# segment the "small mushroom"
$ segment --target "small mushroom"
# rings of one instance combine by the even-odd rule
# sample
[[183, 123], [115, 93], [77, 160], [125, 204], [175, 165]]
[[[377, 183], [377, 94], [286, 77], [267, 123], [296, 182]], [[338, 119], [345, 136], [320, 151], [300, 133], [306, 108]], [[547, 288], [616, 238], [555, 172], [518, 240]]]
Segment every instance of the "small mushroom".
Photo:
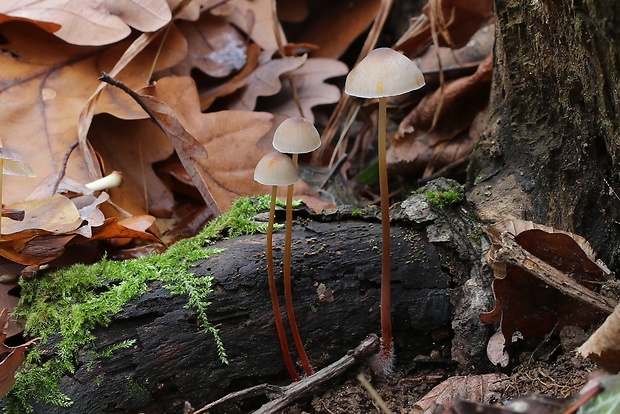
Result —
[[394, 355], [392, 340], [390, 305], [390, 278], [391, 280], [389, 196], [386, 159], [387, 145], [386, 140], [387, 97], [400, 95], [420, 88], [425, 85], [424, 77], [419, 69], [410, 59], [390, 48], [379, 48], [372, 51], [348, 74], [345, 84], [345, 93], [354, 96], [364, 98], [379, 98], [378, 135], [378, 150], [381, 208], [382, 236], [382, 275], [381, 298], [381, 316], [382, 338], [381, 349], [373, 366], [376, 372], [389, 375], [392, 370]]
[[[2, 201], [2, 195], [3, 175], [10, 175], [34, 177], [35, 173], [25, 159], [18, 154], [5, 148], [0, 148], [0, 210], [3, 206]], [[0, 220], [0, 241], [1, 239], [1, 218]]]
[[[294, 116], [283, 121], [274, 132], [273, 145], [276, 150], [285, 153], [292, 154], [292, 162], [297, 167], [299, 154], [308, 153], [317, 149], [321, 144], [320, 135], [312, 123], [300, 116]], [[293, 187], [291, 183], [287, 188], [284, 268], [284, 289], [286, 306], [292, 335], [306, 375], [312, 375], [313, 371], [303, 345], [303, 342], [299, 333], [295, 317], [292, 296], [291, 271], [292, 241], [292, 203]]]
[[266, 253], [267, 259], [268, 279], [274, 316], [282, 352], [287, 369], [293, 380], [298, 381], [300, 378], [293, 364], [289, 350], [280, 311], [275, 282], [274, 266], [272, 246], [273, 240], [273, 232], [277, 190], [278, 186], [287, 186], [295, 183], [298, 179], [297, 168], [289, 157], [281, 153], [274, 151], [264, 156], [256, 165], [254, 175], [254, 180], [264, 185], [268, 185], [272, 187], [269, 219], [268, 224]]

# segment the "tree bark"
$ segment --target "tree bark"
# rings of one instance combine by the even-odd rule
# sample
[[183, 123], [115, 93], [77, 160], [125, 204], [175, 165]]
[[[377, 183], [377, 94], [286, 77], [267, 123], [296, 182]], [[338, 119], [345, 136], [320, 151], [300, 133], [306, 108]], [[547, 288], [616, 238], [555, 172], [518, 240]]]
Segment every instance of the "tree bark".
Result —
[[484, 219], [523, 218], [583, 235], [612, 269], [619, 269], [620, 251], [616, 246], [620, 230], [617, 219], [620, 209], [620, 185], [617, 168], [620, 158], [620, 53], [620, 3], [614, 0], [537, 1], [497, 0], [495, 58], [489, 127], [473, 154], [468, 180], [474, 187], [470, 195]]
[[[185, 400], [197, 408], [230, 392], [261, 383], [286, 384], [290, 382], [282, 358], [272, 314], [265, 264], [265, 235], [253, 235], [219, 242], [214, 247], [227, 249], [197, 264], [195, 274], [214, 277], [214, 291], [210, 296], [209, 319], [219, 329], [230, 363], [220, 363], [212, 336], [199, 330], [195, 313], [185, 307], [187, 298], [172, 295], [159, 283], [153, 284], [151, 292], [133, 302], [115, 317], [109, 327], [98, 330], [96, 345], [100, 350], [126, 339], [137, 340], [133, 348], [119, 351], [110, 358], [91, 360], [89, 355], [80, 355], [81, 365], [73, 375], [62, 380], [61, 389], [75, 401], [70, 412], [134, 413], [180, 413]], [[437, 210], [430, 208], [422, 192], [392, 210], [392, 315], [397, 362], [400, 369], [409, 370], [415, 356], [443, 348], [443, 356], [450, 358], [450, 348], [464, 366], [479, 365], [484, 359], [484, 346], [488, 328], [479, 321], [478, 313], [491, 309], [489, 287], [491, 276], [481, 270], [481, 251], [485, 238], [476, 227], [478, 223], [465, 204]], [[365, 210], [364, 217], [353, 218], [348, 209], [318, 216], [299, 218], [294, 226], [293, 290], [297, 319], [311, 363], [319, 369], [342, 357], [369, 334], [380, 330], [379, 313], [381, 264], [380, 243], [382, 230], [374, 209]], [[283, 231], [274, 236], [278, 288], [281, 289], [281, 272]], [[474, 296], [461, 287], [468, 280], [474, 280], [468, 289], [480, 288], [475, 297], [487, 299], [471, 303]], [[441, 180], [428, 187], [443, 190], [454, 187], [455, 182]], [[35, 412], [62, 413], [67, 411], [47, 406], [35, 406]], [[451, 323], [455, 331], [452, 346], [450, 334]]]

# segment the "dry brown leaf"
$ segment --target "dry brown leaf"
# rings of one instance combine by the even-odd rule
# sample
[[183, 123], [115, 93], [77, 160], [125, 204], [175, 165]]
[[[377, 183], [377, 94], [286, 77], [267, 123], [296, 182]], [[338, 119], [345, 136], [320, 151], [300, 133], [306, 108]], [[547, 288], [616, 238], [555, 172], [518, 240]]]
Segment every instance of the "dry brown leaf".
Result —
[[[234, 200], [241, 196], [245, 196], [268, 193], [270, 189], [255, 182], [253, 178], [254, 169], [259, 159], [269, 151], [256, 146], [257, 141], [272, 127], [273, 117], [267, 113], [236, 111], [226, 111], [202, 114], [199, 109], [197, 94], [193, 80], [189, 78], [163, 78], [149, 92], [166, 102], [176, 113], [180, 121], [187, 129], [203, 146], [209, 154], [209, 158], [198, 160], [195, 163], [215, 200], [222, 211], [227, 211]], [[295, 187], [295, 194], [313, 208], [321, 209], [325, 205], [309, 188], [305, 183], [299, 181]]]
[[[340, 99], [341, 93], [340, 88], [325, 82], [326, 79], [344, 75], [349, 72], [347, 66], [343, 63], [337, 60], [322, 58], [310, 58], [300, 68], [292, 71], [295, 86], [304, 117], [314, 124], [313, 106], [335, 103]], [[263, 100], [265, 105], [256, 109], [273, 113], [275, 120], [274, 125], [271, 130], [259, 143], [262, 148], [271, 149], [271, 142], [275, 129], [286, 119], [293, 116], [300, 115], [289, 82], [285, 80], [281, 90], [277, 95]]]
[[[130, 43], [122, 42], [109, 48], [82, 47], [69, 45], [29, 24], [12, 22], [0, 25], [0, 33], [8, 42], [2, 47], [8, 52], [0, 54], [0, 64], [4, 69], [0, 75], [0, 105], [3, 109], [0, 113], [4, 146], [18, 151], [34, 168], [38, 179], [28, 179], [17, 177], [6, 177], [4, 199], [8, 205], [24, 200], [41, 181], [61, 171], [63, 160], [71, 145], [75, 141], [80, 111], [87, 100], [98, 87], [101, 71], [110, 69]], [[144, 112], [119, 91], [104, 91], [96, 111], [112, 113], [121, 118], [144, 118]], [[156, 46], [150, 46], [125, 69], [121, 78], [133, 87], [144, 85], [156, 52]], [[176, 63], [182, 58], [184, 41], [176, 31], [171, 31], [166, 43], [172, 46], [161, 53], [158, 64], [161, 69]], [[66, 176], [83, 183], [91, 181], [90, 175], [80, 151], [74, 151], [67, 166]]]
[[28, 266], [33, 265], [40, 265], [51, 261], [59, 257], [64, 253], [66, 244], [70, 242], [76, 235], [55, 235], [42, 230], [25, 230], [15, 235], [18, 237], [8, 241], [3, 241], [0, 245], [0, 255], [14, 262]]
[[[15, 377], [14, 376], [24, 360], [26, 348], [38, 340], [40, 338], [36, 338], [16, 347], [7, 346], [5, 343], [7, 336], [3, 329], [0, 335], [0, 357], [4, 358], [0, 364], [0, 398], [4, 397], [11, 389], [15, 381]], [[9, 312], [5, 309], [0, 310], [0, 328], [5, 328], [4, 327], [9, 319]]]
[[150, 120], [142, 120], [126, 121], [104, 114], [95, 118], [89, 133], [89, 140], [93, 147], [102, 158], [107, 171], [117, 170], [123, 172], [123, 185], [119, 187], [108, 190], [114, 203], [123, 207], [123, 209], [134, 215], [153, 214], [158, 217], [168, 217], [172, 212], [174, 201], [173, 196], [153, 171], [152, 164], [167, 159], [174, 151], [170, 142], [163, 132]]
[[[478, 137], [471, 137], [467, 132], [476, 116], [485, 109], [488, 102], [492, 70], [492, 60], [490, 55], [473, 75], [446, 83], [444, 91], [438, 90], [431, 95], [427, 95], [413, 111], [403, 119], [387, 153], [388, 168], [401, 174], [415, 173], [427, 176], [444, 166], [470, 153]], [[437, 126], [429, 132], [437, 107], [442, 102]]]
[[[19, 286], [17, 282], [8, 283], [0, 283], [0, 309], [6, 309], [8, 313], [12, 312], [19, 301], [18, 293], [19, 289]], [[7, 324], [3, 326], [2, 333], [8, 338], [17, 334], [23, 331], [23, 325], [13, 319], [9, 319]], [[0, 319], [0, 325], [2, 322]]]
[[13, 240], [17, 239], [20, 232], [31, 230], [42, 230], [54, 234], [60, 234], [72, 232], [78, 228], [82, 223], [82, 218], [74, 203], [66, 197], [61, 195], [55, 195], [50, 198], [29, 201], [13, 204], [9, 208], [19, 209], [25, 211], [25, 218], [21, 221], [17, 221], [2, 217], [3, 240]]
[[298, 23], [302, 22], [308, 18], [309, 11], [308, 6], [306, 0], [289, 0], [285, 1], [279, 1], [277, 5], [278, 18], [281, 21], [289, 23]]
[[139, 31], [146, 32], [156, 31], [171, 20], [171, 12], [165, 0], [128, 0], [120, 2], [104, 2], [93, 0], [41, 0], [34, 2], [30, 0], [14, 0], [0, 3], [0, 13], [5, 15], [4, 19], [0, 18], [0, 23], [8, 20], [6, 16], [29, 20], [46, 30], [48, 25], [42, 25], [37, 22], [55, 23], [61, 27], [53, 33], [68, 43], [79, 45], [91, 45], [95, 46], [111, 44], [126, 38], [131, 32], [130, 26]]
[[607, 317], [605, 321], [578, 350], [579, 354], [585, 358], [589, 358], [596, 362], [599, 367], [611, 372], [616, 372], [620, 371], [620, 305], [615, 307], [613, 313]]
[[[497, 223], [488, 229], [493, 245], [486, 259], [494, 270], [496, 278], [493, 282], [493, 291], [495, 298], [495, 309], [479, 316], [484, 323], [499, 323], [507, 348], [513, 343], [513, 337], [517, 331], [520, 337], [527, 340], [536, 338], [540, 339], [553, 332], [559, 332], [565, 326], [577, 326], [586, 328], [601, 321], [605, 314], [602, 310], [585, 300], [592, 295], [597, 296], [594, 291], [608, 275], [606, 268], [599, 266], [594, 260], [592, 250], [588, 243], [579, 236], [520, 220]], [[541, 265], [535, 264], [534, 258], [564, 275], [564, 281], [553, 283]], [[516, 253], [515, 248], [532, 255], [531, 259], [520, 259], [516, 262], [509, 260]], [[533, 269], [538, 269], [536, 274], [522, 268], [525, 261], [534, 263]], [[580, 295], [571, 293], [573, 284], [583, 290]], [[515, 240], [505, 238], [507, 234]], [[510, 242], [515, 246], [506, 246]]]
[[224, 83], [199, 91], [200, 97], [200, 107], [203, 111], [210, 107], [217, 98], [231, 94], [246, 85], [246, 78], [258, 67], [259, 63], [260, 47], [255, 44], [249, 44], [247, 51], [247, 61], [242, 70]]
[[[493, 18], [493, 0], [442, 0], [440, 3], [446, 25], [447, 35], [452, 43], [450, 46], [443, 36], [439, 36], [439, 42], [440, 46], [449, 46], [456, 48], [464, 46], [474, 33], [481, 27], [487, 24], [489, 20]], [[406, 55], [411, 56], [418, 54], [431, 43], [431, 30], [430, 19], [426, 18], [421, 25], [406, 38], [399, 41], [396, 48], [403, 51]], [[430, 16], [430, 6], [428, 5], [422, 10], [426, 16]]]
[[307, 56], [297, 57], [287, 57], [271, 60], [271, 52], [267, 51], [262, 53], [259, 59], [260, 65], [246, 79], [246, 85], [240, 91], [240, 96], [228, 106], [228, 109], [235, 110], [244, 110], [251, 111], [255, 109], [258, 96], [271, 96], [277, 94], [283, 87], [280, 76], [285, 73], [301, 67], [307, 60]]
[[320, 48], [312, 53], [313, 58], [331, 58], [335, 59], [341, 56], [358, 36], [368, 29], [376, 15], [380, 5], [380, 0], [330, 1], [328, 8], [321, 4], [319, 9], [314, 11], [308, 23], [297, 37], [301, 41], [316, 45]]
[[183, 22], [177, 25], [179, 29], [185, 37], [188, 43], [188, 56], [181, 63], [170, 69], [171, 73], [181, 76], [190, 76], [192, 68], [197, 68], [208, 75], [214, 77], [224, 77], [243, 68], [247, 60], [247, 47], [243, 38], [237, 30], [228, 22], [226, 18], [214, 16], [208, 13], [203, 13], [199, 20], [195, 22]]
[[282, 44], [287, 44], [285, 35], [278, 21], [274, 23], [272, 8], [272, 0], [236, 0], [233, 12], [228, 15], [228, 20], [245, 33], [264, 50], [268, 50], [275, 51], [278, 47], [275, 35], [275, 27], [277, 27]]
[[410, 414], [432, 414], [438, 412], [442, 412], [444, 408], [448, 407], [451, 401], [456, 398], [461, 398], [472, 401], [484, 403], [499, 400], [505, 388], [509, 378], [505, 374], [494, 373], [489, 374], [470, 376], [452, 376], [435, 387], [421, 399], [415, 403]]

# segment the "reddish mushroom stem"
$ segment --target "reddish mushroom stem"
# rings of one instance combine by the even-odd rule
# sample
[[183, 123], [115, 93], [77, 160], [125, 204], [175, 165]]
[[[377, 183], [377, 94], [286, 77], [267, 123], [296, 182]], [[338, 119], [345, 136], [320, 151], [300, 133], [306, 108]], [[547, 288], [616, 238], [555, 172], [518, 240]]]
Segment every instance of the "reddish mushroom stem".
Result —
[[299, 381], [300, 377], [295, 368], [290, 354], [280, 310], [275, 281], [274, 268], [273, 251], [272, 247], [273, 243], [273, 233], [275, 210], [276, 202], [277, 186], [272, 186], [271, 202], [270, 207], [270, 211], [267, 234], [267, 249], [266, 247], [268, 276], [269, 286], [275, 321], [283, 357], [288, 371], [294, 381]]
[[[292, 203], [293, 189], [294, 185], [289, 185], [287, 189], [286, 214], [285, 245], [284, 264], [284, 286], [285, 300], [287, 309], [287, 313], [291, 330], [298, 354], [305, 373], [309, 376], [313, 374], [313, 372], [301, 338], [298, 329], [294, 312], [292, 293], [291, 270], [292, 242]], [[298, 154], [292, 154], [292, 161], [296, 167], [298, 163]]]
[[383, 97], [379, 99], [378, 142], [378, 150], [381, 206], [382, 238], [382, 255], [381, 312], [382, 342], [379, 359], [383, 367], [383, 371], [390, 371], [394, 355], [392, 345], [391, 308], [390, 302], [391, 294], [391, 256], [389, 204], [389, 199], [388, 178], [386, 160], [387, 145], [386, 130], [387, 124], [386, 120], [387, 116], [387, 98]]

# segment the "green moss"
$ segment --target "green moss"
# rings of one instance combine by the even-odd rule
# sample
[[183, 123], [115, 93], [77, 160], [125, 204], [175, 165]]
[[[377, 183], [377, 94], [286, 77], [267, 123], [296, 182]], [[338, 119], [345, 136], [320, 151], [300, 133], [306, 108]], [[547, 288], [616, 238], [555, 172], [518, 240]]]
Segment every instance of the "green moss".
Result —
[[429, 204], [442, 208], [447, 206], [456, 204], [461, 203], [464, 199], [464, 194], [462, 188], [458, 189], [452, 189], [445, 191], [434, 191], [430, 190], [425, 193], [425, 197]]
[[351, 217], [361, 217], [362, 215], [362, 210], [358, 208], [353, 208], [351, 211]]
[[[256, 198], [241, 198], [234, 203], [231, 211], [215, 219], [197, 236], [177, 242], [164, 253], [120, 262], [104, 259], [92, 265], [77, 265], [46, 274], [31, 282], [21, 282], [21, 298], [14, 314], [26, 321], [25, 334], [30, 337], [40, 337], [38, 344], [28, 353], [23, 368], [16, 374], [16, 383], [7, 397], [7, 413], [32, 412], [32, 401], [67, 407], [71, 405], [71, 400], [59, 391], [58, 384], [62, 376], [75, 372], [78, 353], [82, 351], [95, 354], [95, 337], [93, 332], [96, 327], [108, 325], [115, 314], [131, 301], [148, 292], [150, 282], [161, 281], [174, 295], [186, 295], [188, 299], [187, 306], [196, 312], [203, 330], [213, 335], [222, 363], [228, 363], [224, 347], [217, 330], [207, 319], [207, 295], [211, 293], [212, 277], [196, 277], [190, 271], [195, 262], [222, 251], [218, 249], [205, 249], [208, 244], [221, 237], [232, 237], [266, 231], [267, 223], [257, 223], [251, 219], [257, 214], [269, 208], [270, 197], [265, 196]], [[103, 351], [100, 356], [109, 357], [114, 351], [131, 346], [131, 340], [123, 342]], [[41, 347], [53, 338], [54, 342], [52, 356], [47, 349], [44, 355]]]

